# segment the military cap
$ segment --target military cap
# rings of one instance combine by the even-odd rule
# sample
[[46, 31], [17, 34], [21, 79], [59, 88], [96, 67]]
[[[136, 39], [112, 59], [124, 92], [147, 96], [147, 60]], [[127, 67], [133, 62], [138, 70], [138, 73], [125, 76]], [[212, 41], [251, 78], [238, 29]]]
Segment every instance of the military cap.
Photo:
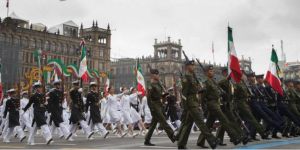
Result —
[[300, 84], [300, 80], [298, 79], [296, 80], [294, 80], [294, 84]]
[[264, 78], [264, 74], [260, 74], [255, 76], [256, 78], [260, 78], [263, 79]]
[[248, 77], [255, 77], [255, 72], [250, 72], [245, 75]]
[[213, 66], [211, 65], [207, 65], [209, 66], [204, 67], [204, 71], [206, 72], [213, 69]]
[[170, 92], [170, 91], [174, 91], [174, 89], [175, 88], [171, 87], [167, 90]]
[[154, 74], [158, 75], [159, 73], [160, 72], [156, 69], [150, 69], [150, 73], [153, 74]]
[[120, 87], [119, 91], [120, 89], [120, 92], [123, 92], [124, 87]]
[[22, 95], [27, 94], [28, 94], [28, 91], [22, 91], [20, 94]]
[[76, 80], [72, 82], [73, 86], [75, 84], [79, 84], [79, 80]]
[[130, 87], [129, 91], [132, 92], [135, 88], [134, 87]]
[[185, 64], [186, 66], [191, 65], [195, 65], [195, 64], [194, 60], [187, 60], [189, 61], [185, 61]]
[[286, 84], [291, 83], [293, 83], [293, 80], [291, 79], [288, 79], [284, 80], [285, 85]]
[[7, 93], [11, 93], [16, 91], [16, 90], [12, 88], [13, 89], [9, 89], [7, 92]]
[[43, 85], [39, 82], [35, 82], [33, 85], [33, 88], [37, 88], [42, 86]]
[[54, 85], [62, 83], [61, 82], [61, 80], [55, 80], [55, 82], [54, 80], [52, 84]]
[[92, 86], [97, 86], [97, 83], [95, 82], [90, 82], [89, 86], [91, 87]]

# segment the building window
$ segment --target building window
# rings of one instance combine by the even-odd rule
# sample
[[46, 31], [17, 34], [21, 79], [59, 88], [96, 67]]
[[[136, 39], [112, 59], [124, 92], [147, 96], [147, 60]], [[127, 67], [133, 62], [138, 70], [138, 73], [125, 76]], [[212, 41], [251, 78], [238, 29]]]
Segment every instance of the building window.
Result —
[[36, 40], [35, 39], [31, 39], [30, 42], [31, 49], [32, 48], [36, 48]]
[[50, 51], [50, 46], [49, 41], [45, 41], [45, 50]]
[[4, 34], [0, 34], [0, 40], [1, 42], [5, 42], [6, 35]]

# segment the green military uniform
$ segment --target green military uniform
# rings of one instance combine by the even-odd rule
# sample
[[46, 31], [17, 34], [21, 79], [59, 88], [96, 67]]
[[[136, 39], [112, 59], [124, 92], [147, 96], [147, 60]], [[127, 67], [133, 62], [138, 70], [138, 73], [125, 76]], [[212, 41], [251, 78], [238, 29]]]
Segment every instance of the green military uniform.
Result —
[[[235, 112], [233, 105], [233, 96], [234, 92], [233, 85], [228, 79], [224, 78], [218, 83], [221, 88], [225, 91], [224, 95], [222, 97], [221, 108], [223, 112], [226, 116], [228, 118], [232, 118], [232, 123], [233, 123], [237, 126], [239, 126], [240, 123], [236, 116], [235, 117], [234, 110]], [[217, 138], [220, 139], [221, 143], [223, 143], [224, 135], [225, 131], [224, 127], [220, 126], [222, 127], [218, 128], [217, 134]], [[239, 132], [242, 132], [242, 130], [239, 130]]]
[[[295, 91], [297, 95], [298, 99], [297, 97], [295, 104], [296, 102], [297, 109], [300, 110], [300, 89], [295, 89]], [[298, 84], [299, 84], [299, 83], [298, 82]]]
[[234, 103], [235, 102], [237, 110], [238, 111], [241, 118], [255, 128], [262, 138], [266, 138], [266, 136], [264, 132], [265, 131], [264, 127], [260, 124], [259, 123], [254, 116], [251, 111], [251, 109], [247, 102], [249, 97], [249, 93], [247, 88], [245, 84], [241, 82], [242, 83], [239, 83], [235, 84]]
[[[207, 79], [205, 82], [205, 87], [204, 98], [206, 101], [208, 112], [207, 122], [206, 123], [207, 127], [212, 127], [217, 118], [218, 119], [220, 120], [221, 125], [227, 132], [234, 144], [239, 144], [243, 136], [241, 132], [241, 128], [230, 121], [222, 111], [220, 105], [221, 96], [222, 92], [218, 86], [218, 84], [212, 79]], [[202, 133], [201, 133], [198, 139], [197, 144], [200, 145], [204, 145], [205, 141], [205, 138]]]
[[158, 82], [152, 82], [149, 86], [147, 92], [148, 92], [147, 97], [147, 101], [151, 112], [152, 118], [152, 119], [148, 132], [145, 137], [145, 143], [150, 142], [152, 135], [157, 125], [157, 123], [160, 123], [161, 127], [165, 130], [168, 136], [171, 140], [173, 142], [175, 142], [174, 137], [174, 133], [170, 126], [167, 123], [164, 115], [162, 109], [163, 106], [161, 101], [163, 90], [163, 89], [162, 85]]
[[299, 117], [300, 117], [300, 113], [298, 109], [297, 110], [297, 105], [296, 101], [297, 102], [299, 98], [295, 90], [296, 89], [290, 88], [288, 88], [287, 93], [286, 92], [288, 99], [289, 102], [288, 103], [289, 108], [291, 111], [293, 113]]
[[204, 118], [203, 113], [200, 107], [200, 105], [198, 93], [198, 87], [199, 85], [196, 80], [194, 76], [190, 73], [186, 73], [182, 81], [182, 89], [183, 99], [182, 101], [184, 110], [182, 116], [182, 123], [180, 129], [180, 133], [178, 143], [178, 147], [185, 147], [187, 143], [189, 136], [190, 132], [194, 122], [198, 127], [203, 135], [208, 141], [211, 147], [215, 147], [217, 141], [213, 134], [211, 134], [211, 133], [207, 127], [204, 122]]

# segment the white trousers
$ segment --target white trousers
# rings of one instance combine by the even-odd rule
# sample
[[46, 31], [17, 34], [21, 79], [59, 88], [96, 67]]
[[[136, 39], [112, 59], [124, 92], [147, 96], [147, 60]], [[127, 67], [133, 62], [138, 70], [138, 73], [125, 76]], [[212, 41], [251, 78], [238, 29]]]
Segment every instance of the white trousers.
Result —
[[6, 131], [4, 136], [3, 139], [4, 142], [8, 142], [13, 134], [15, 129], [18, 135], [18, 137], [20, 140], [25, 137], [25, 135], [21, 127], [19, 126], [15, 126], [17, 127], [13, 127], [7, 128], [7, 131]]
[[[51, 131], [50, 130], [48, 125], [42, 125], [41, 128], [43, 137], [47, 143], [50, 139], [52, 139]], [[38, 127], [37, 129], [36, 122], [32, 128], [31, 128], [28, 140], [28, 143], [34, 143], [34, 137], [36, 134]]]
[[[85, 135], [88, 137], [91, 133], [91, 129], [88, 125], [86, 121], [82, 120], [80, 121], [79, 122], [83, 130]], [[76, 124], [71, 124], [70, 128], [70, 132], [74, 134], [75, 134], [78, 127], [78, 125]]]

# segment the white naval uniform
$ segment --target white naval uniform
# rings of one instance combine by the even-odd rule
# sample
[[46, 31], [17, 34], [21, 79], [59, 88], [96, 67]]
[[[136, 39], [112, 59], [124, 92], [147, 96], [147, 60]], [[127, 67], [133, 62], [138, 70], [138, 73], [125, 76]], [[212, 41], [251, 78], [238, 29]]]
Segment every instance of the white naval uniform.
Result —
[[[130, 112], [131, 117], [133, 122], [135, 123], [141, 120], [142, 120], [141, 116], [137, 111], [135, 108], [131, 107]], [[130, 100], [130, 104], [131, 103], [135, 105], [138, 105], [138, 93], [134, 93], [129, 96]]]
[[110, 121], [111, 123], [115, 123], [120, 122], [122, 118], [121, 113], [121, 109], [119, 100], [122, 95], [113, 95], [109, 94], [107, 97], [107, 102], [109, 109]]
[[27, 104], [28, 104], [29, 100], [28, 98], [22, 98], [20, 101], [20, 125], [22, 128], [26, 128], [25, 127], [30, 131], [32, 127], [32, 116], [33, 118], [32, 113], [33, 110], [32, 105], [24, 114], [24, 110], [23, 110]]
[[8, 98], [3, 99], [2, 109], [1, 111], [2, 121], [0, 127], [0, 133], [1, 131], [2, 135], [5, 135], [7, 131], [9, 123], [8, 125], [8, 115], [9, 115], [8, 113], [5, 119], [3, 115], [4, 115], [5, 108], [6, 106], [6, 102], [9, 98], [10, 100], [10, 97], [6, 97]]
[[107, 99], [106, 98], [102, 98], [101, 101], [101, 112], [102, 122], [105, 123], [110, 123], [110, 119], [109, 110], [107, 102]]
[[144, 116], [144, 123], [150, 124], [152, 120], [152, 117], [150, 109], [147, 102], [147, 97], [145, 96], [142, 98], [141, 107], [142, 110], [141, 110]]
[[131, 108], [130, 103], [130, 99], [129, 95], [123, 95], [120, 102], [122, 115], [123, 119], [122, 123], [128, 125], [128, 124], [132, 124], [133, 122], [133, 120], [132, 120], [130, 112]]

